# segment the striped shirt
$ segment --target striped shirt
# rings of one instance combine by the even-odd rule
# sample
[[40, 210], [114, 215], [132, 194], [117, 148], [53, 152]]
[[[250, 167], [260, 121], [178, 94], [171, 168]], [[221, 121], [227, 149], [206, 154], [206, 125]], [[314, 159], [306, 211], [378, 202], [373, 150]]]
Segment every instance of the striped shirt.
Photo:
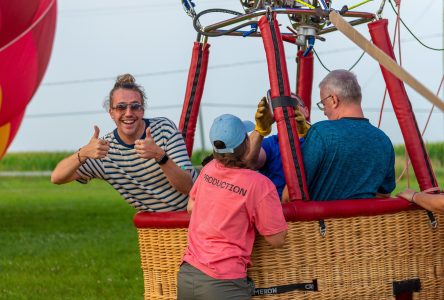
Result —
[[[120, 138], [116, 129], [112, 132], [102, 138], [110, 143], [110, 148], [107, 156], [102, 159], [87, 159], [85, 163], [78, 168], [77, 172], [80, 177], [77, 181], [81, 183], [85, 183], [94, 178], [105, 180], [117, 190], [130, 205], [141, 211], [161, 212], [186, 210], [188, 196], [177, 191], [169, 182], [161, 169], [154, 159], [143, 159], [136, 152], [133, 145], [127, 145]], [[154, 140], [181, 169], [190, 170], [194, 182], [197, 175], [190, 161], [183, 138], [172, 121], [166, 118], [161, 117], [157, 118], [144, 119], [147, 127], [150, 127], [151, 136]], [[145, 133], [141, 138], [145, 139]]]

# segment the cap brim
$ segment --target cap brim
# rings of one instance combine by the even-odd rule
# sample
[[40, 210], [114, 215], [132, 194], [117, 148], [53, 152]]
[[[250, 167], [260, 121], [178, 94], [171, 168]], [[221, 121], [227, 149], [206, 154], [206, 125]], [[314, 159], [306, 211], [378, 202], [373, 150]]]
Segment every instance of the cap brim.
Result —
[[247, 133], [253, 131], [255, 127], [255, 124], [252, 122], [248, 120], [244, 120], [246, 121], [243, 121], [244, 126]]

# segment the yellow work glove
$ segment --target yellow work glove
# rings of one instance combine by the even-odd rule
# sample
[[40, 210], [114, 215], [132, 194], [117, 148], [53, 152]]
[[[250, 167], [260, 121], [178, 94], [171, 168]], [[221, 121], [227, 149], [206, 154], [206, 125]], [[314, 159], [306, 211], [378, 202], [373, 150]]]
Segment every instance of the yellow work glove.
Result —
[[301, 111], [297, 108], [299, 107], [295, 107], [294, 111], [295, 115], [295, 117], [299, 138], [304, 138], [307, 133], [310, 127], [311, 126], [307, 123], [305, 118]]
[[274, 121], [269, 104], [267, 102], [265, 97], [263, 97], [260, 101], [255, 115], [255, 119], [256, 123], [255, 130], [262, 136], [266, 136], [270, 134], [271, 132], [271, 128], [272, 124]]

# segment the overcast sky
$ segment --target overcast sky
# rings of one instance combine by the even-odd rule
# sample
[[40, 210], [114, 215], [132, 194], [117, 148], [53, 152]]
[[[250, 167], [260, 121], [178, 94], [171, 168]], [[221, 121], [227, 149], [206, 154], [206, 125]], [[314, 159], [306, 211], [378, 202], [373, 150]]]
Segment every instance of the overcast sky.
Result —
[[[101, 136], [114, 129], [114, 124], [101, 106], [119, 73], [133, 73], [137, 81], [145, 87], [148, 99], [147, 117], [166, 116], [178, 123], [182, 107], [192, 47], [196, 37], [191, 20], [183, 11], [180, 0], [155, 1], [151, 0], [59, 0], [56, 35], [51, 60], [43, 81], [27, 109], [25, 117], [18, 134], [10, 147], [8, 152], [75, 150], [87, 143], [92, 135], [94, 125], [98, 125], [101, 130]], [[267, 69], [262, 41], [258, 38], [224, 37], [208, 39], [211, 45], [208, 72], [202, 103], [206, 148], [210, 147], [207, 135], [213, 119], [221, 113], [233, 113], [244, 119], [254, 120], [255, 105], [269, 88]], [[422, 1], [402, 1], [401, 16], [409, 28], [426, 44], [436, 48], [443, 48], [443, 1], [426, 0]], [[404, 68], [435, 93], [443, 75], [443, 52], [429, 50], [422, 46], [401, 26], [402, 62]], [[366, 54], [353, 70], [361, 84], [363, 91], [363, 105], [366, 115], [373, 124], [377, 124], [385, 87], [378, 64]], [[325, 34], [326, 42], [317, 41], [315, 47], [323, 62], [330, 69], [348, 69], [363, 52], [339, 33]], [[382, 119], [381, 128], [389, 135], [395, 145], [403, 141], [389, 100]], [[444, 113], [435, 109], [425, 136], [425, 141], [444, 141]], [[432, 105], [419, 95], [407, 87], [410, 99], [416, 112], [419, 127], [423, 128]], [[197, 11], [212, 8], [227, 8], [242, 11], [238, 0], [195, 0]], [[296, 65], [294, 59], [296, 47], [286, 43], [285, 47], [291, 87], [294, 91]], [[319, 97], [318, 82], [328, 73], [315, 58], [313, 102], [317, 102]], [[389, 32], [392, 37], [396, 19], [390, 6], [387, 2], [383, 15], [389, 19]], [[380, 5], [380, 0], [364, 5], [358, 10], [375, 12]], [[312, 115], [312, 122], [326, 119], [314, 105]], [[369, 37], [367, 25], [356, 26], [360, 32]], [[358, 2], [334, 1], [338, 9], [344, 4], [352, 5]], [[199, 130], [196, 134], [195, 149], [201, 148]], [[286, 16], [280, 15], [278, 20], [284, 25], [288, 24]]]

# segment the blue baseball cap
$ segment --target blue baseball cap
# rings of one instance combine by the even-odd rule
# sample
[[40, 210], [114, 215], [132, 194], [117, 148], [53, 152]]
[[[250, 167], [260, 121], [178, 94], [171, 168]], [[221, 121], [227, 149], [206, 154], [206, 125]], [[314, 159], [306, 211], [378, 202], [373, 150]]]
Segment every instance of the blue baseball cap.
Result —
[[[234, 153], [234, 150], [244, 141], [246, 136], [248, 132], [252, 131], [255, 127], [254, 123], [250, 121], [242, 121], [237, 117], [233, 115], [229, 114], [225, 114], [218, 117], [214, 120], [212, 125], [210, 131], [209, 137], [213, 147], [213, 150], [217, 153]], [[214, 141], [220, 141], [225, 144], [225, 148], [219, 149], [214, 146]]]

